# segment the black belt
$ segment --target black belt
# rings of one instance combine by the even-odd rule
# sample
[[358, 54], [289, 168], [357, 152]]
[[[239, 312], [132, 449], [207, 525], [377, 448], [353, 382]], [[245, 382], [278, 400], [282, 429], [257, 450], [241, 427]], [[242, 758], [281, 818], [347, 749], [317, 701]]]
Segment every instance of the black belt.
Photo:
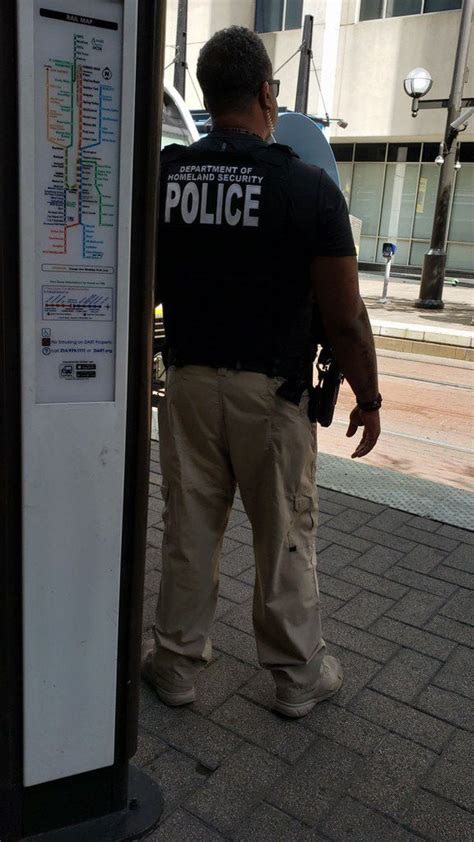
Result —
[[188, 358], [183, 357], [172, 349], [170, 349], [167, 354], [166, 364], [169, 366], [173, 365], [179, 368], [187, 365], [204, 366], [216, 369], [224, 368], [237, 371], [244, 371], [263, 374], [269, 377], [273, 377], [277, 376], [286, 377], [288, 373], [283, 370], [283, 366], [279, 366], [277, 361], [270, 363], [260, 361], [228, 359], [212, 360], [205, 358], [198, 357]]
[[285, 380], [280, 386], [277, 392], [281, 397], [296, 405], [300, 403], [303, 392], [312, 385], [312, 379], [310, 375], [306, 376], [297, 375], [277, 359], [272, 363], [265, 363], [261, 361], [243, 360], [211, 360], [197, 357], [190, 359], [185, 358], [173, 349], [169, 349], [165, 359], [167, 367], [173, 365], [179, 368], [187, 365], [204, 366], [216, 369], [224, 368], [236, 371], [243, 371], [263, 374], [269, 377], [281, 377]]

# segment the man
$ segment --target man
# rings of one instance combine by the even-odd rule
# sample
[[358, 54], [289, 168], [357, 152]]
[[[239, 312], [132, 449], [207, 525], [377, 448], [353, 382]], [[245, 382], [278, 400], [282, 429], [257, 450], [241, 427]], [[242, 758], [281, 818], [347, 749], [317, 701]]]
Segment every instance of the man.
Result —
[[353, 457], [365, 456], [375, 445], [380, 431], [376, 360], [370, 324], [358, 288], [357, 265], [346, 205], [342, 194], [322, 170], [302, 163], [287, 147], [267, 144], [277, 119], [277, 82], [273, 80], [271, 64], [260, 37], [245, 28], [235, 27], [216, 33], [200, 52], [197, 73], [214, 126], [209, 136], [186, 149], [170, 146], [162, 158], [159, 295], [164, 307], [168, 371], [166, 395], [158, 410], [164, 499], [163, 573], [152, 643], [146, 647], [142, 673], [163, 701], [173, 706], [193, 702], [196, 673], [211, 659], [210, 630], [217, 600], [220, 551], [237, 483], [252, 527], [256, 568], [253, 620], [260, 664], [271, 671], [276, 687], [275, 710], [292, 718], [306, 715], [318, 702], [335, 694], [342, 684], [342, 665], [327, 653], [321, 630], [314, 539], [317, 504], [315, 487], [316, 427], [308, 418], [308, 396], [316, 347], [312, 337], [314, 306], [358, 402], [350, 416], [348, 435], [364, 430]]

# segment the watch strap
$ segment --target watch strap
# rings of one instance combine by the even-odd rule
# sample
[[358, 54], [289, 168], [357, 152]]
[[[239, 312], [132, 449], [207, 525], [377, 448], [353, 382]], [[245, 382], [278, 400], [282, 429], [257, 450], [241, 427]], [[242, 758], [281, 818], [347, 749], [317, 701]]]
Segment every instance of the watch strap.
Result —
[[375, 400], [363, 402], [361, 401], [357, 401], [357, 405], [360, 410], [367, 412], [376, 411], [380, 409], [382, 404], [382, 397], [380, 392]]

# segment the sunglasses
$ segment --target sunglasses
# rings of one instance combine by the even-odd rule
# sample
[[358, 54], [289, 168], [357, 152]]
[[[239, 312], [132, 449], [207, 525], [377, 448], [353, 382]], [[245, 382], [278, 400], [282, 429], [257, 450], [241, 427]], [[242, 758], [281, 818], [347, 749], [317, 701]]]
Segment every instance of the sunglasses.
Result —
[[280, 87], [280, 80], [276, 80], [270, 79], [271, 80], [267, 80], [267, 83], [273, 88], [276, 99], [279, 95]]

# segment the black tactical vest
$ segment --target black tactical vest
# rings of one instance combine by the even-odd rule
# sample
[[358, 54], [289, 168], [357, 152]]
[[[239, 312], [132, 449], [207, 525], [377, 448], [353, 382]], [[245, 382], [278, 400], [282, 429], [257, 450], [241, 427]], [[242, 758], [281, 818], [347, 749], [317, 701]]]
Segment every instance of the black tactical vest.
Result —
[[309, 274], [310, 255], [306, 252], [293, 220], [292, 208], [297, 199], [290, 191], [289, 170], [294, 153], [287, 147], [263, 144], [243, 151], [229, 149], [214, 151], [198, 145], [188, 148], [172, 146], [163, 153], [160, 192], [159, 255], [158, 287], [163, 306], [168, 364], [198, 364], [255, 370], [300, 379], [311, 367], [315, 349], [311, 336], [312, 309]]

